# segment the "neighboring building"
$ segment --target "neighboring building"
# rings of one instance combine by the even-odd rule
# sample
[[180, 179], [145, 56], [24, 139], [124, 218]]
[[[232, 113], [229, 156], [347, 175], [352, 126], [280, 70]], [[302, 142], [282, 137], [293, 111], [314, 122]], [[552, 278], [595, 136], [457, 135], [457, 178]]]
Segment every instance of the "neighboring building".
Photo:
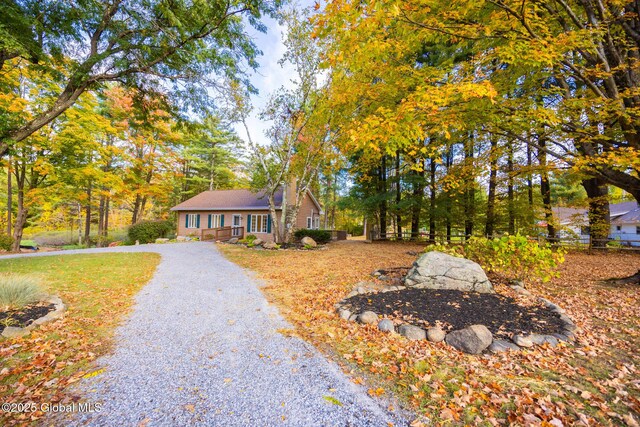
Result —
[[[611, 225], [609, 238], [634, 246], [640, 246], [640, 207], [636, 201], [613, 204], [609, 204]], [[589, 242], [588, 210], [579, 208], [556, 207], [552, 209], [554, 217], [559, 230], [558, 237], [572, 237], [577, 238], [584, 242]]]
[[[242, 238], [245, 234], [253, 234], [265, 241], [273, 241], [272, 226], [272, 220], [269, 210], [268, 198], [262, 193], [254, 193], [249, 190], [227, 190], [205, 191], [175, 206], [170, 210], [178, 212], [178, 223], [177, 232], [178, 236], [192, 236], [205, 239], [227, 240], [232, 237]], [[318, 229], [320, 225], [321, 206], [309, 191], [303, 197], [296, 223], [294, 228], [309, 228]], [[279, 218], [281, 214], [281, 205], [284, 193], [281, 191], [275, 194], [276, 211]], [[292, 201], [295, 196], [295, 192], [288, 188], [287, 201]]]

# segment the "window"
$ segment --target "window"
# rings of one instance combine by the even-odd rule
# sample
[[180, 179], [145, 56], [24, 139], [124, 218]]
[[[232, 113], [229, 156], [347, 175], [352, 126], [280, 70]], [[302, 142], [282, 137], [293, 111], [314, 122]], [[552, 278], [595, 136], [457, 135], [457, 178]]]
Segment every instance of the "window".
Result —
[[260, 214], [258, 215], [254, 214], [250, 216], [250, 220], [249, 233], [268, 233], [268, 215], [264, 214]]
[[640, 226], [636, 226], [636, 234], [640, 235]]
[[319, 229], [320, 219], [319, 217], [307, 217], [307, 229]]
[[313, 228], [312, 227], [312, 217], [307, 217], [307, 224], [306, 228], [309, 229]]
[[208, 228], [219, 228], [224, 226], [224, 219], [223, 215], [219, 214], [210, 214], [209, 217], [209, 221]]
[[619, 225], [617, 226], [616, 227], [616, 231], [621, 231], [621, 226]]
[[187, 214], [186, 217], [186, 228], [199, 228], [199, 214]]

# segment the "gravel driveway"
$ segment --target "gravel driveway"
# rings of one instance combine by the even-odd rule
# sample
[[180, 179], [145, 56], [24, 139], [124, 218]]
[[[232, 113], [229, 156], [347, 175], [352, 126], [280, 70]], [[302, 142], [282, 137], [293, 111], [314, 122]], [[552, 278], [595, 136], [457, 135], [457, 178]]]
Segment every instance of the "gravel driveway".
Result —
[[130, 318], [117, 330], [115, 352], [98, 360], [99, 367], [105, 368], [103, 373], [82, 381], [75, 390], [84, 396], [84, 402], [103, 405], [100, 412], [79, 413], [74, 419], [64, 421], [70, 425], [131, 426], [173, 426], [194, 425], [227, 426], [368, 426], [407, 425], [407, 420], [396, 413], [390, 413], [360, 387], [351, 382], [335, 363], [329, 361], [303, 340], [282, 335], [277, 330], [291, 327], [265, 299], [259, 290], [259, 283], [238, 266], [226, 260], [211, 243], [189, 243], [140, 246], [65, 252], [72, 253], [141, 251], [161, 253], [162, 260], [153, 278], [136, 297], [136, 304]]

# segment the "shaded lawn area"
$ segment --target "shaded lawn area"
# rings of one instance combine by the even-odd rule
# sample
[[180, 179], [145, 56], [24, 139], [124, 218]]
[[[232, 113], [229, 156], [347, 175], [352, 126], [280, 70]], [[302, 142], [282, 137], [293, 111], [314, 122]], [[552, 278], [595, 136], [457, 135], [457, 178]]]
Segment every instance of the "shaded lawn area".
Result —
[[[109, 351], [114, 331], [132, 305], [134, 296], [151, 278], [160, 260], [160, 255], [151, 253], [114, 253], [39, 257], [0, 260], [0, 272], [24, 273], [39, 276], [49, 293], [58, 295], [67, 306], [65, 317], [37, 328], [28, 336], [16, 339], [0, 339], [0, 400], [4, 403], [45, 403], [70, 402], [71, 397], [65, 394], [66, 387], [87, 375], [92, 375], [92, 362], [101, 355]], [[0, 425], [35, 423], [44, 413], [13, 414], [0, 411]]]
[[[332, 243], [327, 250], [305, 251], [256, 251], [233, 245], [218, 246], [229, 259], [257, 272], [267, 283], [263, 290], [267, 296], [296, 327], [295, 333], [308, 340], [341, 363], [357, 383], [366, 382], [372, 394], [397, 395], [404, 404], [431, 419], [434, 424], [477, 425], [538, 424], [542, 421], [567, 425], [635, 425], [640, 409], [639, 354], [640, 338], [640, 290], [637, 285], [613, 286], [599, 284], [600, 279], [630, 275], [640, 269], [640, 254], [568, 254], [561, 270], [561, 277], [545, 284], [528, 282], [527, 286], [535, 295], [544, 296], [561, 305], [583, 330], [575, 347], [562, 345], [554, 349], [546, 347], [532, 350], [478, 357], [457, 352], [443, 343], [411, 342], [397, 335], [384, 335], [374, 327], [341, 321], [334, 312], [333, 305], [347, 294], [358, 280], [372, 280], [370, 273], [379, 268], [409, 266], [417, 257], [406, 252], [423, 250], [422, 246], [389, 242], [372, 244], [349, 241]], [[497, 291], [507, 293], [506, 287], [498, 284]]]

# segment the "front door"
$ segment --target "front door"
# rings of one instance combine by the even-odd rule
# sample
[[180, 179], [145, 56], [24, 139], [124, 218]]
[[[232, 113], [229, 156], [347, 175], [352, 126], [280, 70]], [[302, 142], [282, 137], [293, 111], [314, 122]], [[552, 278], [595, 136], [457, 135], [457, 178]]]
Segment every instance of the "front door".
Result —
[[236, 214], [235, 213], [232, 217], [232, 235], [235, 237], [242, 236], [240, 227], [242, 226], [242, 215]]

